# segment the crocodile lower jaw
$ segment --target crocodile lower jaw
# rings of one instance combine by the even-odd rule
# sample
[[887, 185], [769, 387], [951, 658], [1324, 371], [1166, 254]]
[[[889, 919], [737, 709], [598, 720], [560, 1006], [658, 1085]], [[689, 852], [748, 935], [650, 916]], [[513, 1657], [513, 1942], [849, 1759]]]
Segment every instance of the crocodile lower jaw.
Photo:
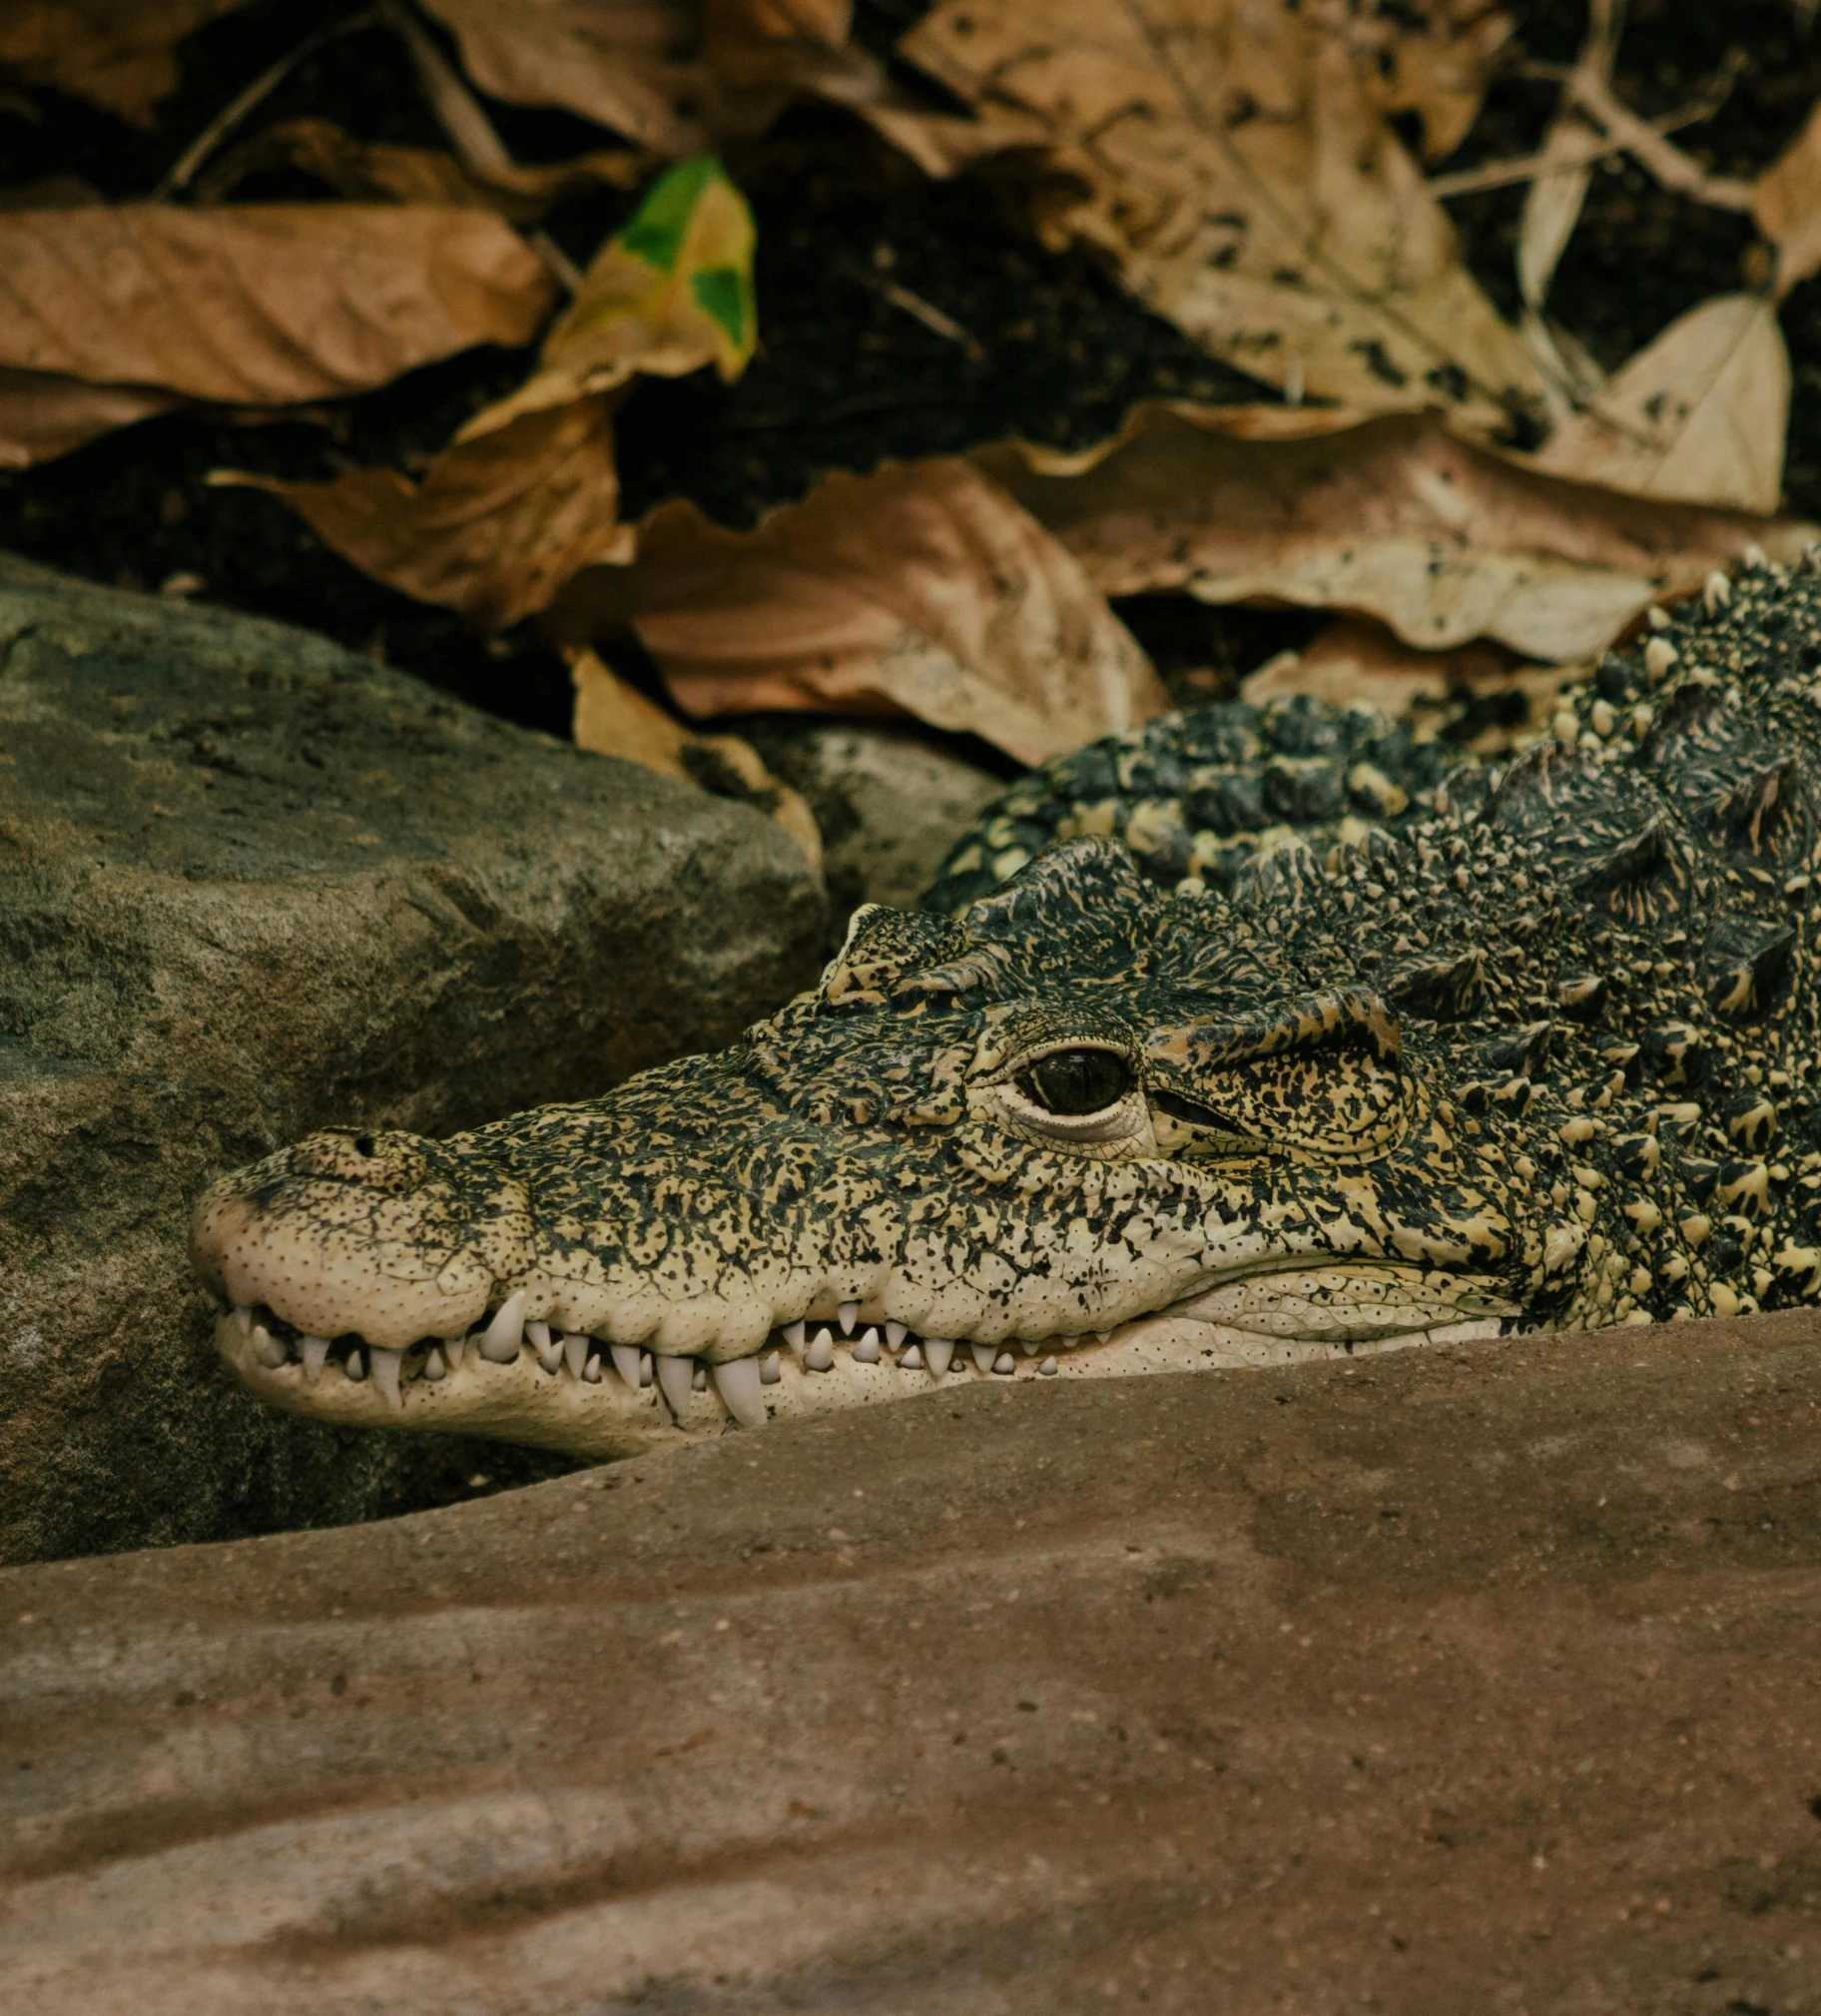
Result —
[[257, 1320], [265, 1311], [234, 1310], [217, 1319], [215, 1345], [240, 1382], [269, 1403], [341, 1425], [446, 1431], [550, 1448], [595, 1460], [627, 1459], [664, 1446], [719, 1436], [732, 1420], [747, 1428], [956, 1389], [965, 1380], [1127, 1377], [1145, 1373], [1264, 1367], [1362, 1356], [1429, 1343], [1498, 1336], [1514, 1326], [1512, 1317], [1431, 1309], [1425, 1326], [1364, 1337], [1314, 1339], [1234, 1327], [1197, 1312], [1199, 1297], [1090, 1336], [979, 1346], [915, 1339], [900, 1326], [863, 1325], [844, 1309], [846, 1323], [791, 1325], [781, 1347], [716, 1365], [550, 1334], [544, 1325], [525, 1324], [519, 1349], [487, 1355], [481, 1338], [393, 1353], [349, 1340], [346, 1350]]

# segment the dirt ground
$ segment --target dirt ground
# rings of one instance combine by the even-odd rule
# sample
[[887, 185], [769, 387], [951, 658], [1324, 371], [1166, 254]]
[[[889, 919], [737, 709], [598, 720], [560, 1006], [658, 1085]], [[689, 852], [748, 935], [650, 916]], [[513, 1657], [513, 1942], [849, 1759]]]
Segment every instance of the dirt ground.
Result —
[[[1137, 306], [1083, 254], [1046, 255], [1021, 226], [1017, 188], [1003, 178], [932, 183], [843, 113], [807, 106], [789, 113], [767, 138], [729, 156], [757, 216], [760, 355], [731, 389], [709, 375], [639, 384], [620, 418], [620, 462], [628, 516], [682, 494], [728, 525], [749, 526], [767, 506], [802, 496], [826, 471], [960, 449], [1010, 433], [1079, 447], [1111, 433], [1132, 401], [1153, 394], [1226, 401], [1276, 398]], [[511, 719], [566, 735], [571, 695], [566, 670], [527, 625], [485, 644], [454, 616], [380, 587], [327, 549], [276, 498], [206, 487], [206, 471], [226, 464], [294, 478], [325, 478], [347, 460], [420, 469], [463, 417], [523, 378], [529, 353], [483, 348], [424, 369], [369, 395], [275, 418], [186, 412], [139, 425], [28, 473], [0, 475], [0, 545], [104, 582], [151, 588], [192, 575], [208, 600], [308, 624]], [[1649, 116], [1697, 99], [1728, 63], [1738, 74], [1717, 116], [1677, 137], [1709, 169], [1744, 176], [1768, 164], [1821, 96], [1821, 43], [1788, 0], [1632, 0], [1615, 82], [1622, 98]], [[1622, 156], [1601, 169], [1551, 296], [1552, 311], [1611, 368], [1698, 301], [1741, 284], [1749, 222], [1666, 193]], [[114, 201], [142, 195], [235, 93], [299, 40], [296, 9], [262, 0], [197, 34], [184, 48], [185, 83], [149, 134], [63, 100], [38, 125], [0, 109], [0, 185], [76, 177]], [[363, 138], [440, 145], [398, 45], [376, 30], [334, 40], [300, 65], [255, 122], [329, 117]], [[1227, 685], [1277, 649], [1304, 641], [1316, 620], [1298, 611], [1212, 610], [1184, 596], [1141, 596], [1118, 607], [1166, 677], [1211, 666]], [[1794, 512], [1821, 516], [1821, 279], [1795, 289], [1781, 311], [1796, 373], [1787, 501]], [[1532, 150], [1553, 106], [1554, 86], [1505, 75], [1450, 170]], [[1474, 273], [1508, 315], [1516, 310], [1512, 257], [1523, 191], [1513, 188], [1452, 203]], [[598, 142], [599, 133], [567, 115], [490, 104], [501, 134], [521, 160], [555, 159]], [[1545, 63], [1571, 60], [1585, 23], [1579, 0], [1515, 6], [1522, 55]], [[580, 262], [629, 211], [633, 198], [606, 193], [569, 201], [550, 218], [551, 235]], [[857, 36], [883, 54], [922, 11], [912, 0], [860, 0]], [[970, 347], [937, 336], [885, 299], [883, 277], [909, 287], [962, 327]], [[296, 200], [326, 192], [290, 172], [243, 184], [238, 199]], [[312, 10], [312, 24], [353, 12], [355, 0]], [[636, 647], [615, 654], [620, 669], [639, 678]], [[1222, 688], [1203, 681], [1179, 696], [1205, 699]]]

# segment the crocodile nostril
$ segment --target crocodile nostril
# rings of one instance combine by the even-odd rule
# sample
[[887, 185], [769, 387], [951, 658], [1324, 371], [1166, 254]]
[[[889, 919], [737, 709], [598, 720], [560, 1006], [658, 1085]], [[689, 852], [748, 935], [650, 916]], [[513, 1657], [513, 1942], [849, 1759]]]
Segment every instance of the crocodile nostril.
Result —
[[356, 1153], [363, 1157], [371, 1157], [375, 1152], [375, 1138], [368, 1134], [360, 1134], [353, 1137], [352, 1145]]

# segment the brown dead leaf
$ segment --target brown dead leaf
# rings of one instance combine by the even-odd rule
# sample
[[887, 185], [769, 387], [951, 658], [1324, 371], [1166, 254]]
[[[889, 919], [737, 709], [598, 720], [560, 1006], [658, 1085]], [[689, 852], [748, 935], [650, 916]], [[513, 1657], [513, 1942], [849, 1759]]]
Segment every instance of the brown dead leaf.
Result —
[[1793, 521], [1616, 493], [1539, 470], [1458, 438], [1438, 415], [1297, 415], [1306, 428], [1327, 421], [1332, 431], [1281, 438], [1281, 409], [1216, 409], [1150, 402], [1133, 410], [1119, 436], [1089, 455], [1057, 456], [1018, 442], [982, 448], [969, 457], [1057, 535], [1105, 595], [1182, 588], [1211, 603], [1261, 600], [1356, 611], [1382, 620], [1408, 643], [1435, 650], [1490, 637], [1531, 657], [1561, 664], [1594, 655], [1653, 599], [1691, 588], [1754, 542], [1779, 558], [1796, 558], [1816, 529]]
[[[501, 220], [480, 211], [419, 206], [279, 205], [202, 212], [155, 204], [0, 215], [0, 367], [41, 374], [43, 396], [60, 412], [85, 405], [60, 379], [121, 391], [239, 403], [280, 404], [370, 389], [413, 367], [483, 341], [523, 342], [550, 307], [555, 288], [543, 267]], [[36, 460], [35, 442], [58, 435], [59, 421], [33, 422], [21, 412], [17, 431], [0, 442], [0, 455]]]
[[210, 482], [260, 488], [284, 497], [327, 544], [372, 576], [418, 599], [456, 609], [482, 630], [499, 630], [544, 607], [559, 587], [582, 566], [631, 556], [631, 529], [615, 523], [618, 492], [612, 433], [613, 398], [596, 397], [526, 414], [475, 439], [459, 439], [433, 463], [420, 485], [391, 468], [353, 468], [324, 483], [297, 483], [231, 469], [212, 472]]
[[1777, 286], [1780, 295], [1821, 269], [1821, 108], [1818, 104], [1799, 135], [1782, 156], [1759, 176], [1753, 188], [1752, 215], [1760, 231], [1777, 249]]
[[158, 389], [125, 385], [92, 385], [56, 374], [0, 368], [0, 467], [22, 468], [60, 456], [103, 434], [182, 405], [182, 397]]
[[1450, 224], [1375, 103], [1347, 33], [1348, 12], [1215, 0], [943, 0], [903, 42], [901, 52], [970, 104], [1043, 120], [1050, 131], [1039, 223], [1050, 243], [1081, 239], [1105, 254], [1137, 297], [1223, 358], [1272, 383], [1377, 409], [1449, 403], [1486, 428], [1540, 400], [1542, 384], [1526, 349], [1464, 271]]
[[1537, 466], [1639, 495], [1765, 512], [1774, 511], [1780, 498], [1791, 389], [1790, 361], [1772, 302], [1761, 295], [1737, 294], [1713, 298], [1680, 318], [1610, 379], [1591, 406], [1560, 425], [1535, 457]]
[[244, 0], [7, 0], [0, 8], [0, 69], [27, 84], [54, 88], [136, 123], [149, 126], [156, 105], [175, 90], [181, 80], [174, 47], [196, 29], [244, 4]]
[[591, 752], [615, 756], [720, 795], [751, 803], [777, 821], [820, 873], [823, 865], [822, 836], [806, 800], [770, 773], [753, 745], [736, 736], [695, 736], [614, 673], [591, 651], [583, 651], [571, 667], [576, 693], [572, 733], [578, 747]]
[[632, 565], [590, 568], [559, 597], [548, 620], [555, 635], [577, 644], [630, 627], [656, 659], [676, 700], [692, 716], [763, 709], [910, 714], [944, 729], [973, 732], [1028, 764], [1169, 709], [1169, 697], [1139, 649], [1065, 550], [992, 483], [962, 460], [940, 459], [884, 467], [868, 477], [832, 474], [801, 503], [775, 511], [750, 535], [723, 530], [684, 500], [661, 505], [643, 521]]
[[1444, 161], [1463, 142], [1477, 118], [1499, 53], [1511, 38], [1515, 22], [1503, 8], [1484, 0], [1431, 0], [1428, 6], [1378, 0], [1378, 4], [1329, 11], [1353, 48], [1369, 95], [1383, 114], [1415, 113], [1423, 124], [1425, 161]]
[[274, 124], [227, 153], [193, 184], [195, 197], [204, 204], [221, 203], [248, 177], [281, 169], [302, 170], [352, 202], [389, 201], [424, 205], [486, 208], [520, 224], [540, 218], [553, 202], [574, 190], [603, 184], [630, 188], [642, 173], [641, 157], [631, 153], [594, 152], [562, 162], [534, 165], [500, 164], [497, 172], [484, 176], [464, 168], [452, 155], [438, 150], [359, 140], [326, 119], [302, 118]]
[[[1495, 755], [1547, 721], [1555, 695], [1579, 667], [1530, 665], [1501, 647], [1481, 641], [1444, 651], [1420, 652], [1380, 624], [1346, 616], [1332, 623], [1300, 651], [1283, 651], [1244, 680], [1240, 697], [1258, 704], [1283, 695], [1308, 694], [1341, 708], [1361, 702], [1414, 721], [1420, 733], [1452, 724], [1471, 705], [1492, 716], [1485, 729], [1466, 743], [1464, 753]], [[1487, 709], [1485, 702], [1506, 700], [1503, 710]]]

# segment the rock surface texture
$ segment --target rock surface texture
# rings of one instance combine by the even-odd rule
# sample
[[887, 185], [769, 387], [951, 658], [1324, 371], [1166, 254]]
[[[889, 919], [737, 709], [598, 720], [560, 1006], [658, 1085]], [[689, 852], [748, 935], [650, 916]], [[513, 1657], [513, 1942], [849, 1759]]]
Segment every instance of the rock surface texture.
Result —
[[1743, 1320], [1430, 1348], [1358, 1366], [991, 1387], [696, 1447], [381, 1526], [10, 1571], [0, 1578], [0, 1974], [14, 2016], [352, 2016], [380, 2009], [579, 2016], [621, 2011], [1074, 2016], [1074, 2012], [1607, 2011], [1662, 2016], [1821, 2009], [1821, 1372], [1813, 1310]]
[[209, 1177], [328, 1119], [446, 1130], [540, 1098], [588, 1094], [674, 1053], [722, 1043], [813, 977], [824, 929], [824, 892], [798, 850], [759, 814], [489, 718], [302, 631], [96, 588], [0, 561], [0, 1555], [14, 1559], [343, 1520], [438, 1500], [478, 1466], [468, 1446], [387, 1447], [275, 1416], [227, 1389], [213, 1365], [205, 1303], [184, 1260], [186, 1212]]

